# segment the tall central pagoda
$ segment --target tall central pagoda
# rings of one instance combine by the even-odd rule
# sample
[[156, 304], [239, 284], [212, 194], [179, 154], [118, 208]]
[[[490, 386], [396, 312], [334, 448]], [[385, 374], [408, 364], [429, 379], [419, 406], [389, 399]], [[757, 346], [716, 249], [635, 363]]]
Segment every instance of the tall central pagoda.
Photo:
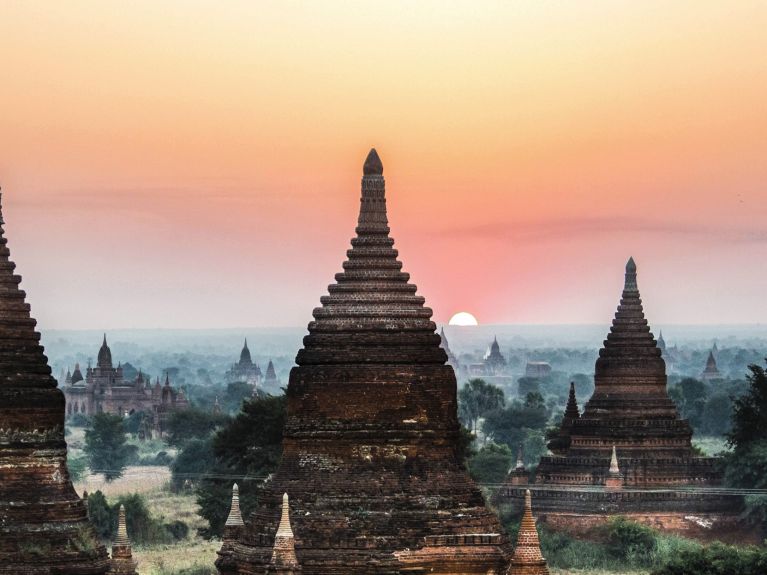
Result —
[[237, 541], [229, 544], [216, 564], [222, 573], [268, 574], [284, 493], [289, 493], [296, 554], [304, 574], [504, 574], [511, 551], [496, 516], [485, 507], [483, 497], [464, 469], [459, 455], [456, 380], [427, 307], [399, 261], [389, 234], [382, 163], [373, 149], [364, 163], [360, 212], [356, 232], [342, 269], [317, 308], [292, 372], [287, 390], [288, 410], [281, 463]]
[[[623, 293], [611, 327], [595, 365], [595, 391], [580, 414], [573, 387], [559, 432], [549, 446], [554, 455], [542, 457], [536, 472], [535, 483], [542, 488], [536, 495], [540, 518], [545, 522], [582, 529], [589, 524], [584, 517], [620, 513], [661, 528], [679, 531], [695, 528], [696, 522], [689, 523], [691, 516], [702, 518], [702, 524], [711, 524], [740, 509], [740, 498], [714, 492], [702, 493], [699, 488], [718, 486], [722, 479], [715, 458], [698, 456], [691, 446], [692, 430], [687, 420], [681, 419], [674, 403], [668, 395], [665, 362], [645, 317], [637, 282], [637, 269], [633, 258], [626, 265]], [[507, 486], [496, 495], [499, 501], [511, 499], [521, 503], [525, 491], [510, 479]]]
[[64, 397], [51, 373], [29, 305], [25, 301], [25, 292], [18, 287], [22, 278], [14, 273], [15, 265], [11, 260], [3, 230], [2, 212], [0, 207], [0, 575], [94, 575], [106, 573], [110, 566], [106, 550], [98, 541], [87, 519], [86, 507], [73, 488], [66, 465], [66, 445], [64, 437]]

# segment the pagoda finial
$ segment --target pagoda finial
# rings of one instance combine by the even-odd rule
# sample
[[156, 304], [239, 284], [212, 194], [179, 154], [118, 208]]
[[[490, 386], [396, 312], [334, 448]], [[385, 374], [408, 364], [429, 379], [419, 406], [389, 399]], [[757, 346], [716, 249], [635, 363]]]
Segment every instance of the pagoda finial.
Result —
[[239, 489], [237, 483], [233, 483], [232, 496], [230, 511], [224, 526], [237, 527], [244, 526], [244, 522], [241, 515], [239, 500]]
[[367, 176], [374, 175], [382, 176], [383, 172], [383, 166], [380, 158], [375, 148], [372, 147], [363, 165], [363, 175]]
[[529, 489], [525, 493], [525, 507], [518, 534], [517, 543], [508, 573], [510, 575], [549, 575], [547, 564], [541, 552], [539, 538], [532, 512], [531, 493]]
[[630, 257], [626, 265], [625, 272], [625, 278], [624, 291], [638, 291], [637, 280], [637, 267], [633, 257]]
[[375, 149], [371, 149], [363, 167], [363, 175], [361, 188], [361, 203], [356, 231], [359, 237], [371, 234], [376, 235], [389, 233], [385, 193], [385, 182], [383, 176], [383, 167], [380, 159]]
[[617, 446], [613, 445], [612, 450], [610, 466], [609, 471], [610, 474], [620, 474], [619, 466], [618, 461], [616, 447]]
[[578, 419], [580, 416], [577, 400], [574, 382], [570, 382], [570, 387], [568, 399], [565, 411], [564, 417], [570, 419]]
[[[289, 510], [289, 498], [287, 493], [284, 493], [282, 500], [281, 518], [275, 538], [272, 556], [270, 566], [276, 568], [275, 573], [282, 573], [286, 574], [300, 573], [301, 569], [296, 556], [295, 547], [294, 535], [290, 525]], [[270, 568], [269, 573], [273, 572]]]
[[[0, 186], [0, 226], [4, 225], [5, 223], [3, 218], [2, 205], [2, 189]], [[0, 230], [1, 233], [3, 231], [1, 230]]]

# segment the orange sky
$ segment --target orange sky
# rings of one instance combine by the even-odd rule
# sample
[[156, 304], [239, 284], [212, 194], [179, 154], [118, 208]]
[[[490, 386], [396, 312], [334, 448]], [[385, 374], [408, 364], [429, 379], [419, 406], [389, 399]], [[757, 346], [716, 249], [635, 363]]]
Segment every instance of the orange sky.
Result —
[[393, 234], [405, 265], [441, 322], [460, 309], [473, 312], [482, 323], [533, 323], [608, 322], [618, 301], [623, 262], [633, 254], [651, 323], [763, 323], [767, 277], [764, 261], [767, 244], [767, 3], [761, 2], [275, 2], [4, 2], [0, 7], [0, 181], [11, 249], [42, 328], [186, 327], [303, 325], [340, 266], [354, 228], [361, 165], [369, 147], [375, 144], [384, 162]]

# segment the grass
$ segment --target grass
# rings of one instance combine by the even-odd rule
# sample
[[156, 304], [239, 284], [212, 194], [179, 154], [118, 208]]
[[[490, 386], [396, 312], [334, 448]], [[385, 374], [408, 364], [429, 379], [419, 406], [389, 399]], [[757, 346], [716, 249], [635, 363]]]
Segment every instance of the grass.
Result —
[[85, 489], [90, 493], [100, 490], [108, 497], [114, 497], [125, 494], [138, 493], [143, 494], [163, 488], [169, 483], [171, 476], [169, 468], [162, 466], [133, 466], [126, 468], [123, 476], [111, 482], [107, 482], [101, 474], [89, 474], [81, 481], [75, 483], [75, 489], [81, 496]]

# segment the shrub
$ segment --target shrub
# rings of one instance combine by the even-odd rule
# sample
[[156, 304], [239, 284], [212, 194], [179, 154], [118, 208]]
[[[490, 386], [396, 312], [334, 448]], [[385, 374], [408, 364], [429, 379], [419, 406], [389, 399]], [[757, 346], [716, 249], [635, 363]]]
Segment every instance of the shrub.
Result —
[[684, 550], [669, 558], [663, 566], [654, 570], [651, 575], [764, 575], [767, 571], [767, 549], [756, 547], [737, 547], [716, 543], [702, 549], [692, 550]]
[[613, 518], [605, 527], [604, 531], [608, 551], [616, 558], [628, 561], [633, 564], [646, 564], [650, 562], [656, 543], [656, 532], [648, 527], [629, 520], [621, 516]]
[[493, 484], [498, 484], [504, 481], [513, 462], [513, 456], [511, 451], [508, 446], [489, 443], [470, 459], [468, 463], [469, 470], [473, 479], [480, 483]]
[[89, 518], [99, 538], [105, 541], [112, 541], [116, 535], [119, 509], [121, 504], [125, 506], [126, 526], [129, 537], [134, 544], [161, 544], [172, 543], [188, 536], [188, 526], [180, 521], [174, 521], [170, 523], [163, 523], [162, 518], [153, 517], [149, 510], [143, 497], [138, 494], [119, 497], [111, 507], [100, 490], [88, 495], [87, 503]]

